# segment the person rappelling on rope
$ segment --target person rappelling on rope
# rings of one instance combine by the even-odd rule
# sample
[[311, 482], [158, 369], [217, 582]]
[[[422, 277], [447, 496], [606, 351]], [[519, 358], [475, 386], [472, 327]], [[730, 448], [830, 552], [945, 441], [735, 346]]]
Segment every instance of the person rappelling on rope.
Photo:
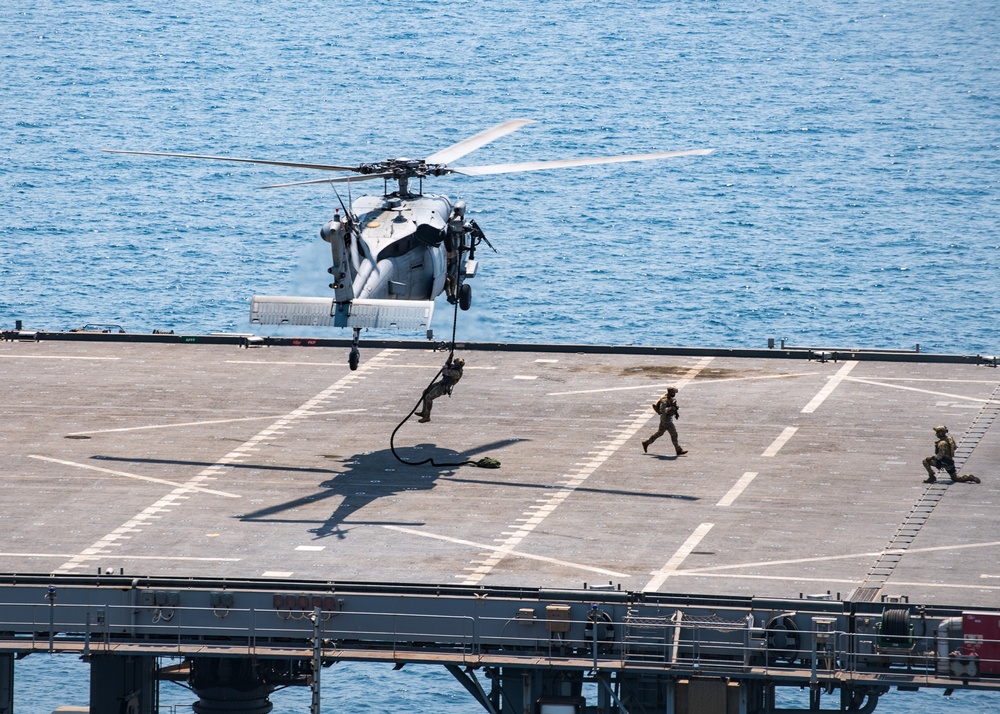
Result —
[[462, 378], [465, 361], [461, 358], [449, 359], [442, 371], [440, 380], [433, 382], [424, 393], [422, 399], [422, 407], [418, 414], [420, 423], [429, 422], [433, 400], [445, 394], [451, 396], [454, 387]]

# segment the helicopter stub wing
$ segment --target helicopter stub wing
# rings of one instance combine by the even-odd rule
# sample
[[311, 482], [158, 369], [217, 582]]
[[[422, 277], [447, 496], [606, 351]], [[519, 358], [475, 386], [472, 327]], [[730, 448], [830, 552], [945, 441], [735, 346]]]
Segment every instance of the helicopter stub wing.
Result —
[[683, 156], [706, 155], [712, 153], [714, 149], [695, 149], [689, 150], [615, 156], [527, 162], [466, 167], [449, 167], [451, 173], [474, 176], [542, 170], [604, 164], [656, 160]]
[[383, 328], [420, 331], [430, 329], [434, 306], [433, 301], [365, 299], [356, 299], [340, 307], [332, 298], [274, 296], [254, 296], [251, 305], [250, 323], [257, 325], [288, 325], [322, 327]]

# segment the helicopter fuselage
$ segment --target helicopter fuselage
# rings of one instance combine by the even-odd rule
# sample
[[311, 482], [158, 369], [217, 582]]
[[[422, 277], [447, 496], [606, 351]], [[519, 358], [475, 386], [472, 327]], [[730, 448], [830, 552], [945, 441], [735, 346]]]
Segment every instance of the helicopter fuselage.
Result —
[[[453, 205], [447, 197], [431, 195], [405, 196], [392, 194], [385, 196], [365, 196], [357, 199], [351, 206], [352, 217], [338, 214], [321, 228], [321, 237], [331, 245], [332, 265], [329, 271], [335, 278], [331, 284], [337, 304], [343, 304], [358, 299], [434, 300], [444, 289], [449, 268], [448, 260], [449, 248], [460, 247], [464, 237], [461, 228], [448, 226], [453, 214]], [[452, 253], [453, 259], [466, 256], [459, 250]], [[450, 269], [463, 269], [464, 265], [454, 266]]]
[[352, 327], [355, 335], [349, 361], [352, 370], [357, 368], [359, 360], [358, 343], [360, 331], [367, 328], [427, 329], [429, 339], [435, 299], [444, 291], [451, 302], [463, 310], [471, 308], [472, 287], [464, 281], [476, 275], [475, 249], [481, 241], [494, 248], [474, 220], [465, 221], [465, 202], [409, 191], [409, 180], [426, 178], [449, 175], [482, 176], [708, 154], [713, 150], [705, 149], [455, 167], [452, 163], [481, 147], [534, 121], [528, 119], [512, 119], [459, 141], [422, 159], [393, 158], [363, 164], [328, 164], [162, 152], [107, 150], [112, 152], [291, 167], [331, 172], [350, 172], [352, 176], [273, 184], [265, 188], [371, 180], [396, 181], [397, 191], [380, 196], [363, 196], [339, 212], [321, 228], [321, 237], [330, 244], [333, 298], [266, 296], [254, 296], [249, 317], [252, 324]]

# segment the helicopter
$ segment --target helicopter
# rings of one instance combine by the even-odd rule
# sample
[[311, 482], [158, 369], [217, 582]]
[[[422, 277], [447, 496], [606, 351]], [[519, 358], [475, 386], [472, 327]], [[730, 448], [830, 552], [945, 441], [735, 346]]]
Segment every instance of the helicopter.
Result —
[[[423, 180], [428, 177], [450, 175], [479, 176], [710, 154], [712, 148], [613, 156], [471, 166], [451, 166], [453, 162], [491, 142], [535, 122], [528, 119], [510, 119], [420, 159], [397, 158], [355, 165], [335, 165], [177, 153], [104, 149], [111, 153], [235, 162], [335, 172], [348, 172], [354, 175], [274, 184], [260, 188], [280, 188], [313, 184], [349, 183], [383, 179], [383, 195], [364, 195], [346, 205], [337, 192], [340, 207], [319, 231], [323, 240], [330, 244], [333, 297], [253, 296], [249, 322], [258, 325], [334, 326], [353, 328], [353, 340], [348, 362], [351, 371], [361, 363], [359, 345], [361, 329], [390, 327], [405, 330], [427, 329], [428, 338], [436, 298], [445, 293], [449, 302], [466, 311], [472, 304], [472, 287], [466, 282], [477, 274], [476, 249], [483, 243], [496, 251], [474, 219], [469, 218], [465, 202], [423, 192]], [[410, 181], [418, 179], [416, 192]]]

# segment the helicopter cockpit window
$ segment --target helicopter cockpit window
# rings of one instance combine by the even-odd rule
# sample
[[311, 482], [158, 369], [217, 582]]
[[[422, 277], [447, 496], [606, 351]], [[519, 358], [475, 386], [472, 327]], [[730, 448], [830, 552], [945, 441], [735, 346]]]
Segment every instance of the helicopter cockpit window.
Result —
[[415, 235], [412, 234], [404, 238], [394, 241], [380, 251], [378, 254], [376, 262], [386, 259], [395, 258], [399, 257], [411, 251], [422, 244], [415, 239]]
[[421, 224], [416, 228], [415, 236], [418, 241], [429, 246], [436, 246], [441, 244], [444, 240], [446, 233], [445, 229], [437, 228], [428, 224]]

